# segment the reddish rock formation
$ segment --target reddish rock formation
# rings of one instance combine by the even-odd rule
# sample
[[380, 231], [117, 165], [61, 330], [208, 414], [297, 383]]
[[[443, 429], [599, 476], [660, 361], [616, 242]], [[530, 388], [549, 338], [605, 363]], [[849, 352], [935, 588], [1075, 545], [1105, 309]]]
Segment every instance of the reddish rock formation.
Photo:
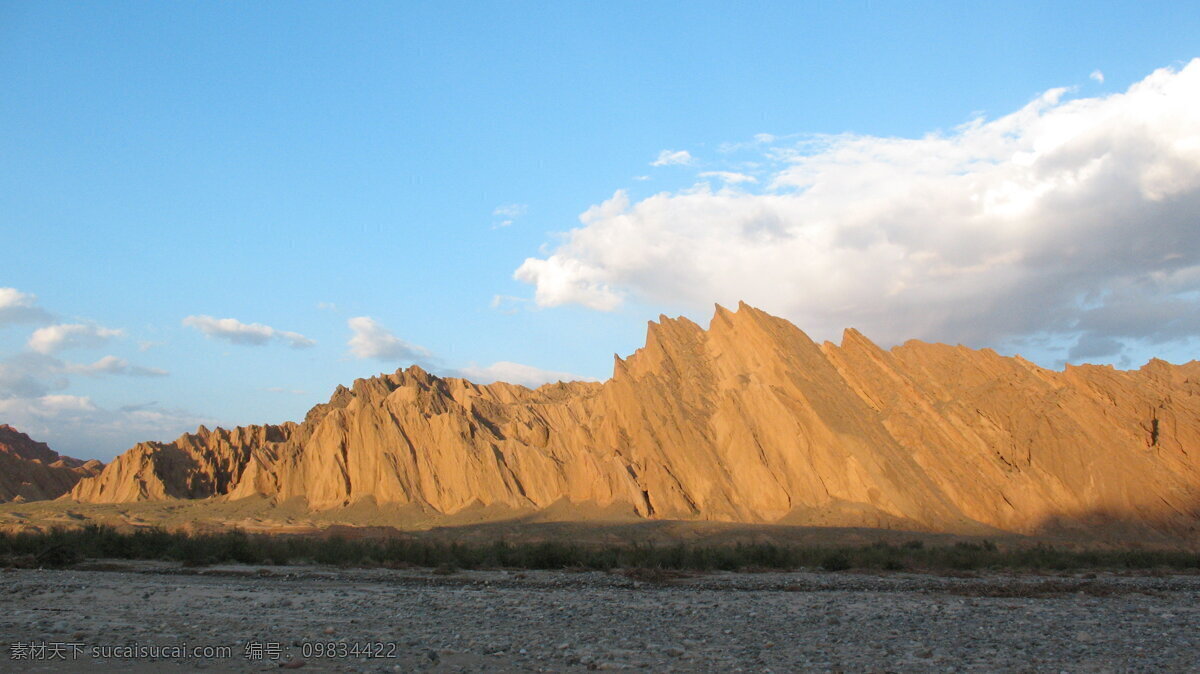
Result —
[[104, 466], [98, 461], [85, 461], [61, 456], [52, 450], [44, 443], [33, 441], [29, 436], [4, 423], [0, 428], [0, 502], [54, 499], [70, 491], [81, 478], [97, 476]]
[[483, 387], [461, 379], [435, 377], [416, 367], [339, 387], [328, 403], [312, 408], [303, 423], [209, 431], [203, 428], [170, 444], [142, 443], [115, 460], [99, 477], [80, 481], [70, 496], [78, 501], [111, 502], [179, 498], [304, 497], [312, 509], [330, 509], [362, 501], [421, 505], [448, 514], [478, 504], [540, 509], [559, 501], [625, 505], [643, 517], [907, 528], [963, 532], [996, 529], [1029, 533], [1060, 526], [1088, 526], [1117, 520], [1179, 534], [1195, 530], [1200, 500], [1200, 362], [1177, 366], [1154, 360], [1136, 372], [1091, 365], [1053, 371], [991, 351], [913, 342], [885, 351], [850, 329], [840, 344], [816, 344], [793, 324], [742, 304], [736, 313], [719, 307], [707, 331], [684, 317], [651, 322], [645, 347], [615, 364], [613, 379], [602, 383], [560, 383], [533, 390], [501, 382]]

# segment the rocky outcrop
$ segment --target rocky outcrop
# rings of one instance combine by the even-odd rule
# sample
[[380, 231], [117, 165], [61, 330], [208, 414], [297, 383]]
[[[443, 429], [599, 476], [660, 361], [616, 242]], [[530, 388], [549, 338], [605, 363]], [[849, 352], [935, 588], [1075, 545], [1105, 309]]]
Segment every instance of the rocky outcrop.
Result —
[[1089, 365], [1054, 371], [986, 350], [913, 342], [885, 351], [850, 329], [840, 344], [816, 344], [794, 325], [743, 304], [735, 313], [719, 307], [707, 330], [683, 317], [650, 323], [645, 347], [616, 363], [607, 383], [562, 382], [532, 390], [504, 383], [481, 386], [462, 379], [436, 377], [416, 367], [339, 387], [328, 403], [313, 408], [303, 423], [196, 432], [169, 444], [142, 443], [117, 459], [98, 477], [81, 481], [70, 496], [78, 501], [113, 502], [175, 498], [305, 498], [312, 509], [338, 508], [362, 501], [417, 505], [447, 514], [480, 504], [539, 510], [561, 501], [625, 506], [643, 517], [971, 531], [1002, 530], [1029, 533], [1053, 527], [1087, 527], [1117, 521], [1175, 532], [1195, 531], [1200, 500], [1200, 362], [1177, 366], [1154, 360], [1136, 372]]
[[285, 440], [295, 423], [281, 426], [261, 426], [239, 427], [231, 431], [219, 428], [211, 432], [203, 425], [193, 434], [186, 434], [171, 443], [143, 442], [117, 457], [97, 478], [80, 482], [70, 493], [73, 500], [100, 503], [116, 503], [154, 500], [203, 498], [227, 493], [237, 483], [249, 460], [252, 450]]
[[0, 429], [0, 502], [45, 500], [57, 498], [68, 492], [83, 478], [98, 475], [104, 466], [98, 461], [84, 461], [62, 456], [52, 450], [44, 443], [34, 441], [29, 436], [6, 424], [1, 424]]

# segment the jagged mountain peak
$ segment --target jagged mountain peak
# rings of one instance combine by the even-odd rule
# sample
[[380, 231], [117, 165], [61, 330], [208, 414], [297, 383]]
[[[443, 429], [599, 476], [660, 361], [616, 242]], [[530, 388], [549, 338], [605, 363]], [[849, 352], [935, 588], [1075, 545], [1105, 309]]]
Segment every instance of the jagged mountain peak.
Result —
[[1200, 401], [1195, 366], [1153, 362], [1138, 372], [1074, 366], [1058, 373], [988, 350], [911, 341], [885, 351], [856, 330], [846, 329], [839, 344], [815, 344], [799, 327], [742, 302], [734, 312], [717, 305], [707, 330], [688, 319], [662, 316], [648, 323], [645, 345], [627, 357], [614, 356], [614, 376], [608, 382], [565, 382], [533, 390], [501, 382], [482, 386], [463, 379], [437, 377], [416, 366], [338, 387], [328, 402], [313, 407], [302, 423], [205, 433], [122, 455], [97, 478], [81, 481], [71, 496], [82, 501], [120, 501], [171, 498], [303, 498], [316, 510], [366, 501], [415, 505], [446, 515], [478, 504], [533, 511], [563, 501], [629, 509], [642, 517], [898, 527], [951, 531], [1035, 531], [1107, 512], [1150, 528], [1181, 530], [1196, 526], [1200, 500]]

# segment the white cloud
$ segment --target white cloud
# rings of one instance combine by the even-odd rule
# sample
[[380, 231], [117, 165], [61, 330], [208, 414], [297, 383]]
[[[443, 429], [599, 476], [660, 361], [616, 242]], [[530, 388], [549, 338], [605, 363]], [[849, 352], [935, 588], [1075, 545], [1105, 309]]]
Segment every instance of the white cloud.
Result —
[[889, 344], [911, 337], [977, 344], [1042, 333], [1087, 337], [1082, 352], [1113, 346], [1102, 339], [1170, 340], [1200, 334], [1200, 287], [1200, 58], [1180, 70], [1160, 69], [1121, 94], [1064, 101], [1065, 89], [1051, 90], [1018, 111], [991, 121], [976, 119], [950, 132], [909, 139], [854, 135], [810, 137], [790, 146], [762, 150], [771, 177], [758, 193], [700, 188], [655, 195], [633, 204], [623, 191], [581, 215], [581, 225], [544, 257], [526, 259], [514, 276], [535, 286], [535, 301], [542, 307], [572, 303], [610, 311], [627, 298], [706, 314], [712, 302], [735, 303], [739, 298], [791, 319], [815, 336], [835, 339], [843, 327], [854, 326]]
[[0, 362], [0, 399], [15, 397], [37, 397], [46, 395], [50, 392], [65, 389], [69, 383], [64, 371], [64, 363], [58, 359], [47, 355], [31, 352], [25, 352], [9, 356]]
[[89, 412], [98, 409], [88, 397], [57, 394], [59, 395], [45, 395], [29, 400], [0, 400], [0, 409], [9, 414], [24, 412], [30, 415], [43, 418], [60, 414], [64, 412]]
[[[123, 331], [88, 323], [62, 323], [39, 328], [27, 340], [27, 350], [0, 359], [0, 418], [66, 454], [82, 458], [107, 458], [139, 441], [150, 439], [168, 439], [205, 421], [185, 412], [159, 409], [152, 404], [109, 410], [97, 405], [89, 397], [64, 394], [74, 376], [102, 377], [113, 376], [155, 377], [168, 375], [164, 370], [136, 365], [110, 354], [88, 364], [68, 362], [56, 357], [57, 352], [72, 348], [99, 346], [114, 338], [123, 336]], [[0, 325], [29, 322], [49, 322], [54, 316], [37, 306], [35, 297], [9, 288], [0, 288]]]
[[717, 178], [728, 184], [753, 183], [758, 183], [757, 178], [743, 173], [727, 171], [708, 171], [699, 173], [699, 177], [704, 178], [712, 177]]
[[688, 151], [684, 150], [677, 151], [667, 150], [662, 150], [655, 161], [650, 164], [656, 167], [674, 165], [687, 165], [693, 162], [693, 158]]
[[495, 294], [492, 299], [489, 306], [494, 309], [504, 314], [512, 315], [518, 313], [520, 306], [530, 303], [529, 299], [525, 298], [499, 294]]
[[529, 365], [505, 361], [500, 361], [485, 367], [472, 365], [453, 372], [450, 376], [458, 376], [472, 381], [476, 383], [484, 384], [500, 381], [521, 385], [531, 388], [535, 388], [544, 384], [562, 381], [596, 381], [593, 379], [566, 372], [545, 370]]
[[44, 396], [53, 391], [59, 391], [69, 387], [69, 375], [81, 375], [95, 377], [114, 375], [141, 377], [161, 377], [170, 374], [164, 370], [136, 365], [112, 355], [105, 356], [90, 364], [83, 364], [66, 362], [53, 356], [35, 352], [22, 352], [0, 360], [0, 398], [30, 398]]
[[1099, 69], [1095, 69], [1089, 76], [1089, 78], [1099, 83], [1103, 83], [1105, 80], [1104, 74]]
[[131, 364], [116, 356], [106, 356], [90, 364], [70, 363], [42, 353], [28, 351], [9, 356], [0, 362], [0, 418], [36, 438], [47, 442], [58, 451], [81, 458], [101, 457], [106, 459], [137, 442], [149, 439], [169, 439], [207, 420], [176, 410], [151, 409], [153, 405], [108, 410], [94, 404], [90, 398], [60, 393], [70, 385], [70, 377], [77, 375], [96, 377], [117, 375], [145, 377], [166, 376], [166, 371]]
[[13, 324], [49, 322], [52, 318], [51, 314], [37, 305], [36, 295], [21, 292], [14, 288], [8, 287], [0, 287], [0, 327]]
[[493, 210], [492, 214], [500, 219], [493, 223], [492, 229], [506, 227], [512, 225], [515, 220], [525, 214], [529, 207], [525, 204], [512, 203], [498, 206]]
[[554, 254], [545, 259], [527, 258], [514, 274], [515, 279], [536, 285], [535, 300], [539, 306], [553, 306], [571, 303], [577, 303], [596, 310], [609, 311], [616, 309], [622, 302], [621, 298], [604, 279], [608, 276], [607, 270], [581, 262], [578, 258]]
[[738, 153], [749, 150], [761, 152], [764, 150], [763, 146], [773, 144], [788, 138], [798, 137], [796, 133], [786, 136], [779, 136], [768, 133], [758, 133], [753, 136], [751, 140], [747, 141], [729, 142], [723, 142], [718, 147], [718, 151], [722, 154], [726, 154]]
[[350, 353], [356, 358], [414, 362], [441, 376], [465, 378], [480, 384], [503, 381], [535, 388], [545, 383], [560, 381], [590, 381], [594, 380], [567, 372], [547, 370], [514, 362], [502, 361], [486, 366], [471, 365], [458, 369], [444, 367], [437, 356], [424, 348], [402, 340], [370, 317], [363, 316], [350, 319], [347, 323], [354, 334], [348, 342]]
[[100, 458], [107, 461], [118, 452], [144, 440], [168, 441], [202, 424], [214, 425], [214, 420], [180, 410], [159, 408], [154, 403], [128, 406], [113, 410], [96, 405], [89, 397], [60, 394], [50, 394], [35, 397], [0, 399], [0, 417], [40, 441], [45, 441], [58, 452], [80, 458]]
[[64, 371], [68, 373], [93, 376], [102, 375], [120, 375], [142, 377], [157, 377], [166, 376], [170, 374], [164, 370], [134, 365], [125, 360], [109, 354], [88, 365], [69, 363], [65, 364]]
[[278, 330], [272, 327], [258, 323], [246, 324], [232, 318], [223, 318], [219, 319], [205, 315], [193, 315], [183, 319], [182, 324], [196, 329], [210, 337], [222, 339], [235, 344], [259, 346], [274, 340], [283, 341], [293, 348], [304, 348], [313, 346], [315, 341], [298, 333]]
[[432, 355], [429, 351], [419, 346], [411, 344], [397, 337], [372, 318], [365, 316], [350, 318], [347, 323], [353, 334], [348, 343], [350, 353], [358, 359], [374, 359], [392, 361], [427, 361]]
[[90, 347], [102, 345], [110, 339], [124, 335], [122, 330], [108, 328], [91, 324], [58, 324], [37, 329], [28, 340], [28, 347], [39, 353], [48, 354], [69, 348]]
[[524, 204], [512, 203], [514, 204], [506, 204], [498, 206], [493, 210], [493, 215], [509, 218], [515, 218], [525, 214], [528, 209], [528, 205]]

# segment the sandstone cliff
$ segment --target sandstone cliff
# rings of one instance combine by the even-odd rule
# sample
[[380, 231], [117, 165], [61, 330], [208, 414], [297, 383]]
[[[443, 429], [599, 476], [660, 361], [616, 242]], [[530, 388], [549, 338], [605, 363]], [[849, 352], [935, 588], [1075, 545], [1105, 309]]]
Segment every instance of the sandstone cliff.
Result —
[[57, 498], [70, 491], [80, 479], [98, 475], [103, 465], [95, 460], [86, 462], [57, 454], [44, 443], [34, 441], [27, 435], [4, 423], [0, 428], [0, 502], [45, 500]]
[[560, 501], [625, 506], [643, 517], [905, 528], [964, 532], [994, 529], [1025, 533], [1118, 522], [1180, 534], [1196, 531], [1200, 507], [1200, 362], [1177, 366], [1154, 360], [1136, 372], [1089, 365], [1054, 371], [986, 350], [913, 342], [885, 351], [851, 329], [839, 344], [816, 344], [794, 325], [743, 304], [735, 313], [719, 307], [707, 331], [684, 317], [651, 322], [645, 347], [615, 364], [613, 378], [603, 383], [559, 383], [532, 390], [502, 382], [482, 387], [461, 379], [435, 377], [416, 366], [338, 388], [328, 403], [313, 408], [302, 423], [196, 432], [168, 444], [141, 443], [70, 492], [77, 501], [108, 502], [185, 498], [265, 496], [279, 501], [301, 497], [315, 510], [364, 502], [413, 504], [447, 514], [480, 504], [540, 510]]

